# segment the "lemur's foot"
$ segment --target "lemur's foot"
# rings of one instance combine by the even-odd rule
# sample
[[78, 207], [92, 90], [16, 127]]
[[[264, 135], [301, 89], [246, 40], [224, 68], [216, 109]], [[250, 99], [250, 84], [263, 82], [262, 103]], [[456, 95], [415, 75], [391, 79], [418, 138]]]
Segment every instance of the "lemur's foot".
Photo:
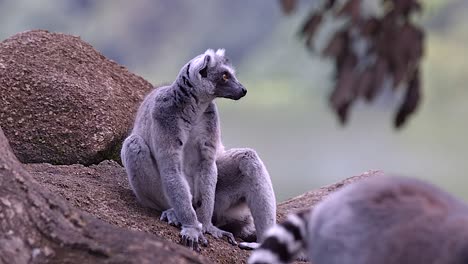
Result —
[[216, 238], [219, 238], [226, 237], [229, 243], [233, 245], [237, 245], [237, 243], [232, 233], [225, 231], [222, 230], [211, 224], [207, 225], [204, 225], [203, 228], [203, 233], [207, 233], [211, 235]]
[[239, 248], [246, 250], [253, 250], [258, 248], [259, 246], [260, 248], [260, 243], [254, 242], [240, 242], [239, 244]]
[[181, 236], [181, 244], [190, 248], [197, 252], [201, 252], [200, 244], [205, 247], [208, 246], [208, 242], [206, 238], [205, 238], [201, 229], [202, 228], [190, 227], [182, 227], [182, 230], [180, 234]]
[[173, 208], [166, 210], [162, 212], [162, 214], [160, 218], [161, 221], [165, 221], [169, 223], [170, 225], [177, 226], [177, 227], [181, 226], [181, 224], [178, 220], [174, 210]]

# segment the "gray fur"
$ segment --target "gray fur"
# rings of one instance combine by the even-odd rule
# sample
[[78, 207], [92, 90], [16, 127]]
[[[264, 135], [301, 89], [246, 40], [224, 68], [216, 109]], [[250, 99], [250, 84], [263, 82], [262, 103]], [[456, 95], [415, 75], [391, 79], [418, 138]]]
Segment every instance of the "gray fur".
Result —
[[[302, 243], [302, 248], [307, 250], [309, 260], [315, 264], [369, 264], [373, 263], [392, 264], [461, 264], [468, 263], [468, 206], [434, 186], [416, 179], [382, 176], [378, 176], [348, 186], [328, 197], [315, 208], [301, 218], [303, 223], [295, 226], [306, 226], [307, 232], [301, 236], [301, 241], [288, 240], [289, 234], [278, 232], [269, 232], [264, 243], [251, 256], [248, 263], [285, 263], [294, 259], [294, 255], [301, 251], [293, 245]], [[278, 252], [287, 252], [286, 257], [281, 260]], [[274, 241], [289, 241], [281, 244]], [[278, 229], [277, 225], [272, 229]], [[286, 224], [289, 220], [279, 226]]]
[[[124, 141], [121, 154], [131, 186], [137, 198], [143, 205], [163, 211], [161, 219], [183, 227], [181, 232], [184, 244], [199, 251], [199, 244], [207, 245], [203, 233], [208, 233], [216, 237], [226, 236], [231, 243], [236, 243], [232, 234], [213, 225], [212, 220], [218, 226], [229, 226], [233, 223], [242, 224], [237, 235], [250, 236], [256, 229], [259, 240], [266, 229], [275, 224], [276, 204], [270, 177], [261, 160], [252, 149], [236, 149], [225, 151], [221, 141], [218, 112], [213, 99], [220, 97], [238, 100], [246, 94], [246, 89], [240, 84], [235, 75], [234, 70], [223, 50], [209, 50], [203, 54], [196, 57], [183, 66], [176, 80], [169, 86], [157, 88], [148, 95], [139, 108], [131, 135]], [[250, 210], [238, 210], [246, 206]]]

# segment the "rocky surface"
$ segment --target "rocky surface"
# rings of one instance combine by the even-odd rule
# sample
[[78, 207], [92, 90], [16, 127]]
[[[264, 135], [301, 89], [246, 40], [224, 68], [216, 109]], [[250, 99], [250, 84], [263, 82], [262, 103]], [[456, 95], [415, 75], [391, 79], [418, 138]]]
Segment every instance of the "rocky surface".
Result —
[[103, 160], [117, 157], [120, 145], [132, 124], [139, 103], [152, 88], [151, 84], [114, 62], [107, 59], [90, 45], [77, 37], [39, 30], [18, 33], [0, 43], [0, 123], [16, 155], [21, 161], [30, 163], [43, 162], [55, 164], [96, 164]]
[[0, 127], [0, 263], [13, 263], [17, 264], [40, 263], [152, 263], [211, 263], [208, 259], [186, 248], [148, 233], [133, 231], [115, 226], [98, 219], [72, 206], [61, 197], [54, 190], [50, 191], [36, 182], [14, 155], [3, 132]]
[[[31, 164], [25, 165], [27, 170], [31, 173], [36, 180], [51, 191], [63, 197], [73, 205], [109, 223], [122, 227], [155, 234], [175, 243], [179, 243], [179, 229], [159, 220], [160, 212], [139, 206], [129, 186], [124, 169], [114, 161], [106, 161], [99, 164], [88, 167], [80, 165], [58, 166], [47, 164]], [[369, 172], [362, 175], [350, 178], [338, 183], [312, 191], [282, 203], [278, 205], [278, 216], [281, 220], [287, 213], [307, 208], [314, 205], [330, 193], [344, 186], [362, 178], [378, 174], [380, 172]], [[210, 246], [202, 249], [201, 254], [218, 263], [244, 263], [251, 252], [230, 245], [225, 241], [212, 238], [208, 236]]]
[[312, 208], [330, 194], [346, 185], [352, 184], [352, 183], [368, 177], [374, 176], [378, 176], [383, 175], [382, 171], [372, 170], [374, 171], [368, 171], [360, 175], [351, 177], [333, 184], [319, 188], [319, 189], [310, 191], [296, 197], [287, 200], [279, 204], [277, 209], [277, 213], [278, 221], [283, 221], [288, 214], [305, 210]]

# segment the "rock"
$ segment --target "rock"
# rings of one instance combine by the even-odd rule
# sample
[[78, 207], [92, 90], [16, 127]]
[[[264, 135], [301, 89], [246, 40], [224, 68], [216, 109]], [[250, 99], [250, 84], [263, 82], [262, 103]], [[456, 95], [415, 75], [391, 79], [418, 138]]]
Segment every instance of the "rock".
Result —
[[278, 204], [277, 211], [277, 218], [279, 222], [283, 221], [288, 214], [297, 212], [305, 210], [312, 208], [330, 194], [336, 191], [345, 186], [365, 178], [383, 175], [383, 171], [377, 171], [367, 171], [360, 175], [351, 177], [330, 185], [319, 188], [319, 189], [307, 192], [299, 196], [290, 199]]
[[103, 160], [116, 158], [121, 144], [133, 123], [134, 115], [145, 94], [152, 89], [152, 85], [142, 78], [131, 73], [125, 68], [112, 61], [107, 59], [90, 45], [78, 37], [39, 30], [18, 33], [0, 43], [0, 123], [17, 157], [24, 163], [45, 162], [55, 164], [96, 164]]
[[[109, 224], [73, 207], [60, 196], [39, 185], [24, 168], [13, 154], [6, 138], [0, 127], [0, 263], [146, 263], [211, 263], [208, 259], [186, 248], [148, 233], [132, 231]], [[100, 181], [89, 184], [95, 189], [99, 190]], [[112, 201], [107, 201], [106, 206], [112, 206]], [[80, 188], [81, 192], [89, 188]]]
[[[148, 232], [178, 244], [180, 230], [159, 220], [160, 213], [154, 210], [142, 207], [138, 203], [129, 186], [125, 171], [120, 165], [112, 161], [105, 161], [99, 164], [87, 167], [80, 165], [68, 165], [58, 166], [47, 164], [28, 164], [24, 166], [32, 174], [35, 179], [52, 192], [58, 194], [66, 199], [73, 205], [107, 222], [120, 227]], [[365, 177], [374, 175], [381, 172], [369, 172], [359, 176], [352, 177], [337, 183], [305, 194], [289, 200], [278, 205], [278, 215], [281, 220], [287, 213], [313, 206], [319, 201], [334, 190]], [[201, 254], [207, 257], [215, 263], [245, 263], [251, 252], [239, 249], [222, 240], [215, 239], [207, 235], [210, 244], [208, 248], [202, 248]]]
[[[63, 197], [74, 206], [83, 210], [110, 224], [129, 229], [147, 232], [175, 243], [180, 243], [180, 229], [169, 225], [159, 220], [160, 213], [155, 210], [142, 207], [137, 201], [130, 188], [124, 168], [114, 161], [105, 161], [99, 164], [87, 167], [80, 165], [25, 164], [25, 167], [41, 185]], [[215, 263], [245, 263], [250, 253], [235, 246], [230, 245], [227, 241], [219, 240], [207, 235], [209, 246], [201, 248], [201, 254], [211, 259]]]

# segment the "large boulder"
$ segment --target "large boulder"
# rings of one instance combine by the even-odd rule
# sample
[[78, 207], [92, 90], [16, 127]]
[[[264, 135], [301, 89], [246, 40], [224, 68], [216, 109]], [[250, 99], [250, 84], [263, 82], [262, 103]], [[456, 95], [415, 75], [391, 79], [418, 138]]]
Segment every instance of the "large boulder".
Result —
[[124, 67], [106, 58], [91, 46], [78, 37], [39, 30], [34, 30], [17, 34], [0, 43], [0, 123], [17, 157], [24, 163], [48, 162], [54, 164], [72, 164], [79, 163], [87, 165], [97, 163], [103, 160], [118, 157], [119, 148], [131, 125], [139, 103], [152, 88], [152, 85], [140, 77], [130, 72]]

